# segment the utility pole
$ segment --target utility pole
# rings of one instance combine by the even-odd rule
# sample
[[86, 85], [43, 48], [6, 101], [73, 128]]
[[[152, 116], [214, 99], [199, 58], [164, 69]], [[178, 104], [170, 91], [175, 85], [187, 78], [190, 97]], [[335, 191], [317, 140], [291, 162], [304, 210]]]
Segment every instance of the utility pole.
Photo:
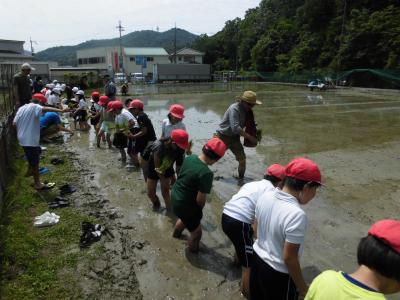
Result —
[[176, 64], [177, 49], [176, 45], [177, 41], [177, 37], [176, 35], [177, 31], [176, 24], [175, 22], [174, 37], [174, 63]]
[[119, 30], [119, 39], [120, 55], [120, 60], [119, 65], [120, 71], [124, 72], [123, 60], [122, 45], [122, 38], [121, 40], [122, 35], [122, 31], [125, 31], [124, 27], [121, 25], [121, 21], [119, 19], [119, 24], [116, 28]]
[[34, 56], [34, 52], [33, 43], [37, 44], [37, 42], [36, 41], [32, 41], [31, 36], [29, 42], [30, 40], [31, 54], [33, 56]]

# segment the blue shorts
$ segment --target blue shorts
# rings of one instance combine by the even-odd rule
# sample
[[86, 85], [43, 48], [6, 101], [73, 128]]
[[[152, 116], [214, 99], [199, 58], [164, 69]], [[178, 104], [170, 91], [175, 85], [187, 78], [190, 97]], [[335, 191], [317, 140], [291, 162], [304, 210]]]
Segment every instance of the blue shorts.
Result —
[[28, 162], [31, 167], [34, 167], [39, 165], [40, 156], [41, 152], [41, 148], [40, 146], [34, 147], [27, 147], [23, 146], [23, 149]]

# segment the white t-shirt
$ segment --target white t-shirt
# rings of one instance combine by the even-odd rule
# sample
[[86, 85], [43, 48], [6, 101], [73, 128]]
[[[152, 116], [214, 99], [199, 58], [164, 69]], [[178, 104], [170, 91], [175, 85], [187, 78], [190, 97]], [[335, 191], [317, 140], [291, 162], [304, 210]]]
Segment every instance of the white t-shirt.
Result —
[[47, 102], [50, 105], [55, 106], [59, 105], [60, 101], [59, 96], [56, 94], [50, 94], [47, 99], [48, 99]]
[[242, 186], [238, 193], [233, 196], [229, 201], [225, 203], [223, 213], [235, 219], [245, 223], [251, 224], [254, 222], [255, 212], [255, 208], [258, 200], [262, 194], [266, 191], [271, 191], [275, 189], [273, 185], [270, 181], [263, 179], [264, 180], [248, 183]]
[[136, 127], [137, 123], [137, 121], [136, 119], [127, 109], [123, 108], [120, 114], [115, 117], [115, 121], [116, 125], [121, 127], [128, 126], [129, 121], [134, 121]]
[[265, 192], [257, 203], [255, 212], [255, 216], [257, 220], [257, 240], [253, 243], [253, 248], [260, 258], [276, 270], [283, 273], [289, 273], [283, 259], [283, 250], [285, 241], [295, 244], [300, 244], [299, 256], [301, 255], [303, 246], [302, 246], [304, 239], [308, 221], [305, 213], [300, 206], [297, 199], [291, 195], [278, 189]]
[[176, 129], [181, 129], [186, 130], [186, 128], [185, 124], [181, 121], [175, 124], [171, 124], [170, 120], [167, 118], [162, 121], [162, 132], [161, 136], [164, 138], [170, 137], [171, 136], [171, 132]]
[[82, 110], [86, 109], [87, 107], [87, 103], [84, 99], [80, 99], [79, 102], [79, 109]]
[[34, 103], [26, 104], [19, 108], [14, 119], [14, 123], [16, 123], [17, 131], [17, 135], [20, 145], [26, 147], [38, 147], [40, 140], [40, 117], [42, 113], [42, 106]]
[[46, 99], [49, 99], [49, 97], [51, 93], [52, 90], [48, 89], [45, 94]]

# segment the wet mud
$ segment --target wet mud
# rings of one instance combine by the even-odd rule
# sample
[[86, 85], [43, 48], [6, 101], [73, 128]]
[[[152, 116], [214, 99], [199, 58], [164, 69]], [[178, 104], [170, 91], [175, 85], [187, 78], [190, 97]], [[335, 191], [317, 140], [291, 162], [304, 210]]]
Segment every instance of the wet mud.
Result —
[[[223, 92], [195, 93], [185, 90], [180, 94], [153, 94], [140, 96], [159, 136], [162, 119], [166, 117], [169, 104], [180, 103], [185, 105], [185, 123], [190, 136], [194, 143], [193, 151], [198, 154], [203, 143], [214, 133], [225, 110], [244, 89], [250, 88], [255, 89], [264, 104], [255, 108], [256, 121], [263, 132], [263, 140], [257, 148], [246, 148], [248, 160], [245, 182], [261, 179], [265, 166], [274, 163], [286, 164], [293, 157], [306, 156], [314, 160], [320, 165], [326, 185], [305, 209], [309, 217], [309, 224], [304, 252], [301, 263], [308, 282], [322, 270], [333, 269], [351, 272], [356, 266], [356, 247], [360, 238], [364, 236], [371, 223], [382, 218], [397, 218], [400, 210], [400, 98], [397, 92], [375, 92], [359, 90], [339, 90], [312, 93], [300, 88], [253, 85], [249, 87], [240, 85]], [[106, 242], [107, 255], [117, 258], [100, 267], [116, 279], [121, 290], [125, 292], [126, 298], [135, 298], [128, 292], [138, 283], [143, 299], [242, 299], [239, 292], [240, 269], [235, 268], [232, 264], [233, 247], [223, 233], [220, 224], [223, 205], [239, 188], [235, 178], [237, 165], [230, 152], [211, 168], [215, 174], [213, 193], [205, 207], [202, 225], [204, 230], [200, 254], [196, 255], [187, 252], [185, 239], [172, 239], [172, 230], [175, 219], [164, 212], [156, 213], [151, 210], [151, 203], [147, 197], [145, 185], [139, 170], [127, 170], [118, 160], [120, 152], [110, 149], [95, 147], [94, 134], [90, 133], [77, 133], [69, 143], [70, 150], [89, 171], [86, 183], [106, 200], [107, 208], [96, 208], [97, 214], [111, 214], [112, 225], [117, 233], [116, 240]]]

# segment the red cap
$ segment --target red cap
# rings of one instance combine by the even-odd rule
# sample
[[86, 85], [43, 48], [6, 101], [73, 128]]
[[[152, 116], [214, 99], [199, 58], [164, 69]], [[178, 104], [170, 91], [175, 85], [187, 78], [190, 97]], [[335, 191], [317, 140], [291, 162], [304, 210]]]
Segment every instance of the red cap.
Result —
[[188, 141], [189, 137], [188, 133], [184, 130], [180, 129], [176, 129], [171, 132], [171, 137], [172, 141], [176, 143], [179, 147], [185, 150], [189, 148], [189, 143]]
[[92, 92], [91, 96], [92, 98], [96, 98], [100, 97], [100, 96], [99, 92], [95, 91], [93, 92]]
[[109, 102], [107, 108], [108, 106], [108, 112], [111, 112], [117, 109], [122, 109], [123, 107], [123, 105], [121, 101], [117, 100]]
[[41, 93], [35, 93], [32, 97], [32, 99], [36, 99], [39, 100], [40, 103], [45, 104], [47, 103], [47, 98]]
[[142, 101], [138, 99], [135, 99], [131, 101], [128, 108], [135, 108], [142, 109], [143, 111], [144, 105]]
[[265, 171], [265, 175], [268, 175], [273, 176], [281, 180], [283, 180], [286, 175], [285, 172], [285, 167], [279, 164], [271, 164]]
[[321, 174], [318, 165], [312, 161], [306, 158], [300, 157], [301, 158], [296, 158], [289, 162], [285, 169], [286, 176], [308, 182], [314, 182], [322, 184], [321, 179]]
[[183, 119], [185, 117], [184, 114], [184, 107], [182, 105], [178, 104], [174, 104], [170, 106], [169, 113], [173, 116], [179, 119]]
[[372, 225], [367, 234], [377, 238], [390, 247], [395, 251], [400, 254], [400, 221], [396, 220], [387, 219], [376, 222]]
[[227, 148], [225, 144], [221, 139], [217, 138], [213, 138], [209, 140], [208, 141], [204, 146], [206, 150], [207, 149], [208, 149], [212, 151], [216, 154], [221, 157], [223, 157], [225, 153]]
[[108, 96], [107, 96], [103, 95], [105, 96], [100, 96], [99, 100], [98, 105], [103, 106], [104, 106], [108, 103], [109, 99]]

